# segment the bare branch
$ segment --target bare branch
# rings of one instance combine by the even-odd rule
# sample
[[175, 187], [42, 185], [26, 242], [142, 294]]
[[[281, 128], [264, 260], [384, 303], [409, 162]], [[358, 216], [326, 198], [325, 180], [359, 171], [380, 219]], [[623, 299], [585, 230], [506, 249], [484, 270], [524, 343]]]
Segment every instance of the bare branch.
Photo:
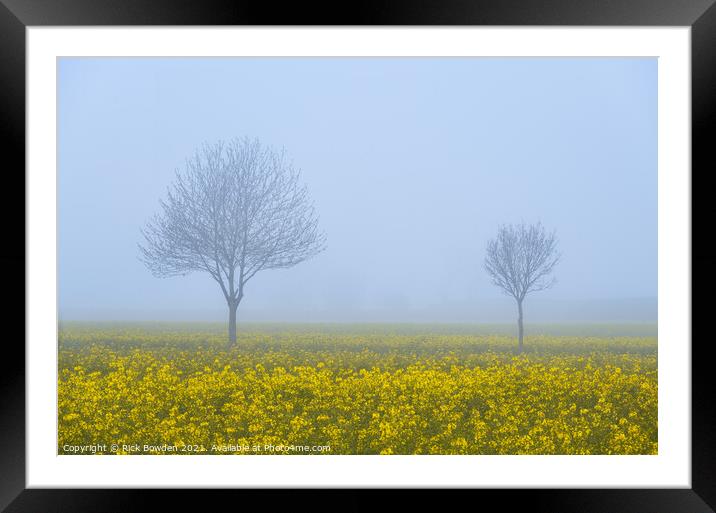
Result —
[[243, 295], [245, 283], [261, 270], [292, 267], [324, 250], [325, 236], [319, 229], [317, 216], [306, 187], [300, 183], [300, 174], [287, 159], [285, 152], [262, 146], [258, 140], [244, 138], [212, 144], [206, 144], [187, 160], [183, 172], [177, 171], [175, 180], [168, 189], [166, 199], [160, 202], [161, 213], [152, 217], [141, 231], [144, 241], [139, 246], [140, 258], [154, 275], [160, 277], [183, 275], [196, 271], [206, 272], [218, 283], [229, 305], [238, 305]]
[[484, 266], [493, 283], [520, 303], [528, 293], [548, 289], [557, 281], [550, 276], [560, 258], [557, 249], [557, 240], [554, 232], [548, 234], [541, 224], [526, 225], [523, 223], [517, 226], [509, 225], [503, 225], [499, 227], [497, 237], [488, 242]]

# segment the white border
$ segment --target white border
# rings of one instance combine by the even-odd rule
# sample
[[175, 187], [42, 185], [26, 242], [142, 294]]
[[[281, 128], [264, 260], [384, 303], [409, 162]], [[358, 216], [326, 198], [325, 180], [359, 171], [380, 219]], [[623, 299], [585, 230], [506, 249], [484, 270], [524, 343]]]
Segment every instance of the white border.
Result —
[[[690, 31], [689, 27], [657, 28], [442, 28], [34, 28], [27, 28], [27, 258], [27, 487], [117, 487], [365, 486], [576, 487], [690, 487], [690, 391], [690, 262]], [[73, 457], [56, 455], [56, 99], [56, 60], [57, 56], [655, 56], [659, 58], [658, 201], [659, 223], [659, 456], [263, 456], [122, 457], [116, 456]]]

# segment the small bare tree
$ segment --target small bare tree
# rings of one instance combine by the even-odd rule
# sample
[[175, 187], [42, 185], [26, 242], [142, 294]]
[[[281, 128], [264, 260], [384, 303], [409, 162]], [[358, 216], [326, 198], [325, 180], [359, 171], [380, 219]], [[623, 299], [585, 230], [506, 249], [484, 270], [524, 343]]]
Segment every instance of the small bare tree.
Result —
[[300, 173], [288, 162], [285, 152], [262, 146], [259, 141], [243, 138], [224, 143], [206, 144], [188, 160], [183, 173], [177, 170], [174, 183], [169, 187], [166, 200], [160, 201], [161, 213], [155, 215], [142, 230], [145, 243], [139, 244], [140, 258], [156, 277], [185, 275], [195, 271], [207, 272], [220, 287], [229, 308], [229, 346], [236, 344], [236, 314], [248, 281], [259, 272], [268, 269], [290, 268], [324, 250], [325, 236], [318, 228], [318, 218], [305, 186], [300, 184]]
[[516, 226], [510, 225], [499, 226], [497, 237], [488, 242], [484, 267], [494, 283], [517, 301], [518, 311], [519, 354], [523, 352], [523, 302], [528, 293], [547, 289], [555, 283], [556, 279], [550, 276], [560, 257], [557, 251], [557, 240], [554, 232], [546, 233], [541, 223], [527, 225], [523, 223]]

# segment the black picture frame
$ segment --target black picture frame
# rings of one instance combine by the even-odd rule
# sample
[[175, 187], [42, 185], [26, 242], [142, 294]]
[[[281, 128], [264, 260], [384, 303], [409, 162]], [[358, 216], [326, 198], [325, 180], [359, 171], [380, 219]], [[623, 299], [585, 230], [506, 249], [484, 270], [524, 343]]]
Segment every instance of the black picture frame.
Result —
[[[5, 329], [14, 326], [16, 333], [4, 336], [2, 353], [4, 362], [0, 377], [0, 510], [11, 512], [209, 511], [225, 500], [232, 509], [245, 506], [249, 497], [274, 510], [281, 503], [293, 508], [360, 511], [386, 504], [383, 490], [320, 490], [283, 490], [143, 490], [25, 489], [25, 351], [19, 337], [25, 337], [25, 325], [19, 327], [25, 311], [25, 223], [19, 221], [25, 210], [25, 140], [25, 28], [32, 26], [92, 25], [490, 25], [691, 26], [692, 95], [692, 275], [699, 278], [692, 281], [692, 489], [551, 489], [451, 490], [451, 500], [455, 494], [477, 506], [498, 502], [501, 509], [537, 512], [713, 512], [716, 507], [716, 451], [715, 392], [709, 339], [705, 331], [711, 302], [706, 292], [713, 289], [714, 253], [707, 250], [707, 232], [716, 202], [712, 201], [711, 177], [716, 167], [711, 134], [716, 118], [716, 0], [437, 0], [364, 1], [348, 5], [339, 2], [295, 3], [284, 6], [226, 0], [191, 2], [181, 0], [0, 0], [0, 126], [5, 197], [1, 202], [5, 245], [0, 253], [7, 302], [4, 307]], [[410, 490], [397, 493], [401, 510], [427, 503], [425, 490]], [[441, 508], [458, 503], [440, 497]]]

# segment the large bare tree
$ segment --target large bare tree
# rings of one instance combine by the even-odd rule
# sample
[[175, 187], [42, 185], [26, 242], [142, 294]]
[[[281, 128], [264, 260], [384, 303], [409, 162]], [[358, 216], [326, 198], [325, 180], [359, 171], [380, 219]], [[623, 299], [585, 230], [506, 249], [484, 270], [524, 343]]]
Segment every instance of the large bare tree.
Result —
[[229, 308], [229, 346], [236, 344], [236, 313], [244, 295], [246, 283], [259, 272], [268, 269], [289, 268], [315, 255], [324, 249], [325, 236], [319, 229], [317, 216], [305, 185], [300, 183], [300, 173], [288, 160], [285, 153], [262, 145], [258, 140], [245, 138], [211, 144], [206, 144], [187, 160], [184, 172], [177, 170], [175, 180], [169, 187], [166, 199], [160, 201], [161, 212], [153, 217], [142, 230], [144, 241], [139, 244], [140, 258], [156, 277], [185, 275], [195, 271], [206, 272], [218, 283]]
[[522, 223], [518, 225], [504, 225], [500, 226], [496, 237], [488, 242], [484, 266], [493, 283], [516, 300], [518, 308], [518, 329], [519, 339], [518, 352], [523, 353], [523, 303], [528, 293], [550, 288], [557, 281], [551, 275], [560, 257], [557, 251], [557, 240], [554, 232], [548, 233], [540, 223], [528, 225]]

